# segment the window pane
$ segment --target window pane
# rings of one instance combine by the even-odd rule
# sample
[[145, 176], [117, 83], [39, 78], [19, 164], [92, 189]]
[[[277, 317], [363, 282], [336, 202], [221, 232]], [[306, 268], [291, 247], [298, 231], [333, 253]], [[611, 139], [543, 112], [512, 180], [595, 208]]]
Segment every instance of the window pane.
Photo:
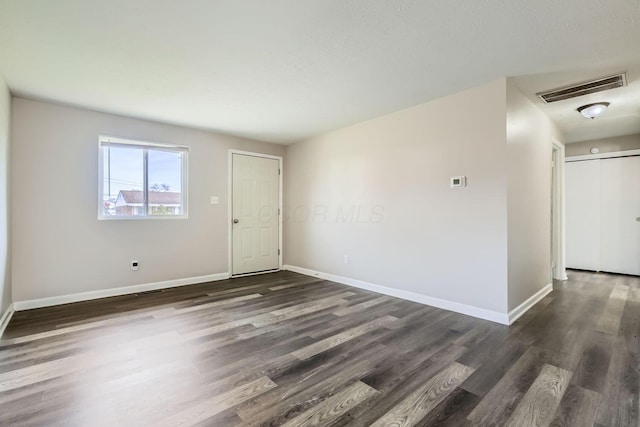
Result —
[[99, 209], [99, 218], [115, 218], [165, 216], [185, 217], [187, 209], [186, 204], [186, 191], [184, 179], [186, 172], [187, 151], [186, 147], [173, 146], [165, 144], [157, 144], [104, 136], [100, 137], [104, 173], [101, 179], [102, 192]]
[[103, 216], [129, 216], [144, 215], [144, 196], [143, 191], [144, 161], [143, 148], [117, 147], [103, 147], [104, 174], [103, 181]]
[[163, 151], [148, 149], [148, 209], [149, 215], [183, 215], [182, 169], [182, 152]]

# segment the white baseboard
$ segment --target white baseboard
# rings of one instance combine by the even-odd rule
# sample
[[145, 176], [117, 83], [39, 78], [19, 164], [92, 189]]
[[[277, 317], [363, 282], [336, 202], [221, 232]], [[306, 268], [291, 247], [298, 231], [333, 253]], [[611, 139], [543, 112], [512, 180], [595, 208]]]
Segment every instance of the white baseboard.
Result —
[[[427, 305], [507, 325], [513, 323], [538, 302], [552, 291], [553, 287], [549, 284], [507, 314], [428, 296], [409, 291], [391, 288], [363, 281], [290, 265], [284, 265], [283, 269], [314, 277], [318, 277], [327, 280]], [[228, 279], [231, 275], [226, 272], [215, 274], [122, 287], [51, 297], [14, 302], [0, 317], [0, 338], [14, 312], [19, 311], [116, 296], [155, 290]]]
[[228, 279], [231, 275], [227, 272], [215, 274], [158, 282], [115, 288], [85, 292], [66, 295], [14, 302], [13, 307], [17, 311], [46, 307], [70, 303], [123, 295], [155, 290], [164, 289], [188, 285]]
[[0, 318], [0, 338], [1, 338], [6, 328], [10, 321], [12, 316], [15, 311], [14, 308], [14, 304], [11, 304], [5, 311]]
[[532, 307], [547, 295], [553, 290], [553, 284], [547, 284], [546, 286], [537, 292], [526, 300], [521, 304], [509, 312], [508, 316], [509, 324], [513, 324], [517, 320]]
[[359, 288], [427, 305], [491, 321], [502, 324], [509, 325], [509, 318], [507, 314], [481, 308], [451, 301], [435, 298], [409, 291], [391, 288], [359, 280], [316, 271], [300, 267], [289, 265], [284, 265], [283, 269], [310, 276], [316, 277]]
[[257, 272], [240, 274], [229, 276], [232, 278], [240, 278], [254, 276], [272, 273], [280, 271], [279, 267], [278, 269], [269, 270], [265, 270]]

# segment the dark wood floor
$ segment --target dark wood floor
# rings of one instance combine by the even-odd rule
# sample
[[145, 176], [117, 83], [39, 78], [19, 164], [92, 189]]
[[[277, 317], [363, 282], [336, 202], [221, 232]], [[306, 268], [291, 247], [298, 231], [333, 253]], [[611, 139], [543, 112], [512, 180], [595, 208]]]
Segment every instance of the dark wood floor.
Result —
[[640, 329], [640, 278], [575, 272], [513, 326], [505, 326], [292, 273], [279, 273], [16, 313], [0, 343], [0, 425], [154, 426], [201, 425], [379, 426], [434, 425], [638, 426]]

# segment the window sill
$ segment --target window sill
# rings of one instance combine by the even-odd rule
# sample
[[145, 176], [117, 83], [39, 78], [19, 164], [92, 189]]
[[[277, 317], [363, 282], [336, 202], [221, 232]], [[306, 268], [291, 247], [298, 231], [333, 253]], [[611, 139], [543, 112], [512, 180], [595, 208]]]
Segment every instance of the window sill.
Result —
[[159, 216], [108, 216], [104, 217], [102, 216], [98, 216], [98, 221], [115, 221], [122, 220], [127, 221], [134, 220], [132, 221], [149, 220], [175, 220], [188, 219], [188, 215], [169, 215], [163, 216], [157, 215]]

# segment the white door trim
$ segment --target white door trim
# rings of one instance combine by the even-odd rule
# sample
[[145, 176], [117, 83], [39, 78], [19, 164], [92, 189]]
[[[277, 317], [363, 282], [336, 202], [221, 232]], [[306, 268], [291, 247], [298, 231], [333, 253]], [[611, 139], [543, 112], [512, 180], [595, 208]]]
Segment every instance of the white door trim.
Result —
[[[284, 173], [283, 166], [283, 157], [260, 153], [229, 149], [228, 154], [228, 216], [227, 220], [228, 224], [228, 270], [231, 277], [240, 277], [246, 275], [233, 275], [232, 260], [233, 260], [232, 247], [232, 212], [233, 206], [232, 202], [233, 188], [233, 154], [237, 154], [278, 160], [279, 164], [279, 188], [278, 195], [279, 199], [278, 204], [279, 213], [278, 224], [279, 225], [278, 236], [279, 253], [278, 258], [278, 270], [282, 270], [283, 266], [283, 205], [283, 177]], [[260, 272], [258, 273], [249, 273], [249, 275], [266, 273]]]
[[553, 237], [552, 241], [555, 265], [555, 269], [552, 270], [555, 272], [553, 279], [560, 280], [567, 280], [566, 265], [566, 247], [565, 224], [565, 146], [558, 140], [552, 137], [552, 149], [554, 153], [555, 168], [554, 181], [552, 184], [555, 191], [553, 191], [553, 221], [552, 225], [553, 229]]

